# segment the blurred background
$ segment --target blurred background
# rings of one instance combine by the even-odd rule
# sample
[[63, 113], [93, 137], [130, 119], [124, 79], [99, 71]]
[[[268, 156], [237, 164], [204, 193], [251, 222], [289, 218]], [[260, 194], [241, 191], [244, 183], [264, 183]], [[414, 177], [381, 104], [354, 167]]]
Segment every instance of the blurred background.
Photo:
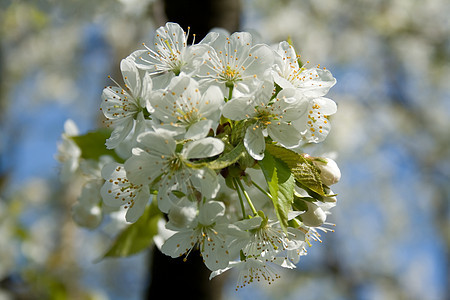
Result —
[[[281, 279], [272, 287], [254, 285], [234, 292], [236, 274], [230, 275], [223, 291], [224, 299], [450, 299], [450, 293], [450, 27], [450, 2], [445, 0], [332, 0], [241, 0], [238, 17], [241, 30], [255, 30], [265, 43], [273, 44], [290, 38], [303, 60], [328, 68], [339, 81], [327, 96], [338, 103], [338, 113], [332, 118], [332, 130], [326, 142], [305, 150], [318, 154], [336, 152], [343, 179], [332, 189], [338, 194], [338, 203], [329, 221], [336, 224], [336, 232], [323, 235], [323, 244], [316, 243], [301, 260], [297, 270], [283, 273]], [[127, 258], [95, 261], [108, 247], [116, 230], [105, 225], [93, 231], [77, 227], [71, 218], [70, 210], [80, 193], [80, 182], [62, 183], [59, 179], [59, 167], [55, 157], [66, 118], [74, 120], [82, 134], [98, 127], [100, 96], [108, 75], [118, 78], [120, 60], [149, 40], [153, 31], [165, 22], [163, 2], [150, 0], [86, 1], [0, 1], [0, 299], [141, 299], [148, 284], [148, 252]], [[202, 5], [192, 8], [202, 13]], [[177, 1], [168, 1], [173, 9]]]

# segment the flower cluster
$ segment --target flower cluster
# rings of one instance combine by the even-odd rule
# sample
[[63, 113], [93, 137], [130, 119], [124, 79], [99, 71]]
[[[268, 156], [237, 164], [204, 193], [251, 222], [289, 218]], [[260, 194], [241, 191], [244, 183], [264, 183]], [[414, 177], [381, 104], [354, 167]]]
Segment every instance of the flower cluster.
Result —
[[106, 148], [115, 153], [115, 160], [103, 165], [101, 173], [104, 181], [100, 191], [105, 207], [126, 208], [126, 222], [137, 222], [150, 206], [167, 215], [166, 227], [172, 233], [161, 246], [161, 251], [172, 257], [188, 256], [193, 250], [199, 250], [207, 267], [212, 271], [211, 278], [231, 268], [240, 270], [237, 288], [255, 281], [273, 282], [278, 276], [276, 267], [293, 268], [313, 240], [320, 240], [319, 231], [328, 231], [326, 220], [329, 210], [336, 205], [336, 198], [329, 187], [340, 179], [340, 172], [335, 162], [329, 158], [313, 157], [303, 152], [305, 144], [323, 142], [330, 130], [330, 117], [337, 109], [335, 102], [324, 97], [336, 81], [329, 71], [318, 67], [307, 68], [287, 41], [273, 47], [260, 43], [255, 43], [250, 33], [240, 32], [229, 35], [223, 32], [210, 32], [200, 43], [188, 45], [188, 36], [178, 24], [168, 23], [156, 31], [153, 43], [134, 52], [120, 63], [124, 84], [105, 87], [102, 96], [101, 109], [112, 132], [106, 141]]

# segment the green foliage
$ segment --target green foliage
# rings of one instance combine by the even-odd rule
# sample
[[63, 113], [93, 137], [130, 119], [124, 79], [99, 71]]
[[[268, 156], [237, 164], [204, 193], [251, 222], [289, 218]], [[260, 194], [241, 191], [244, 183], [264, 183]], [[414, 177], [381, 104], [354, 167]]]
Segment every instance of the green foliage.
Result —
[[98, 160], [100, 156], [104, 155], [108, 155], [113, 157], [117, 162], [123, 162], [123, 160], [117, 156], [117, 154], [112, 150], [106, 148], [105, 143], [106, 139], [110, 138], [111, 132], [109, 129], [99, 129], [99, 130], [88, 132], [87, 134], [76, 136], [71, 137], [81, 150], [81, 157], [85, 159], [91, 159]]
[[[301, 198], [296, 196], [294, 196], [293, 207], [296, 211], [307, 211], [308, 209], [308, 207], [305, 201], [305, 198]], [[314, 200], [313, 198], [309, 198], [309, 199]]]
[[299, 156], [303, 158], [303, 161], [299, 162], [295, 168], [292, 168], [292, 172], [295, 178], [296, 182], [299, 187], [303, 188], [307, 191], [311, 191], [321, 196], [326, 196], [323, 187], [320, 177], [318, 169], [308, 160], [307, 160], [301, 156]]
[[273, 156], [267, 151], [265, 153], [264, 159], [258, 162], [262, 170], [267, 182], [277, 217], [283, 230], [287, 233], [288, 221], [288, 212], [290, 211], [293, 200], [294, 186], [294, 179], [288, 166], [285, 162]]
[[292, 169], [292, 168], [296, 166], [299, 159], [300, 154], [297, 153], [291, 150], [287, 149], [283, 147], [277, 146], [273, 144], [266, 144], [266, 152], [270, 153], [273, 156], [281, 160], [285, 163], [286, 163], [288, 167]]
[[320, 178], [320, 172], [318, 168], [313, 164], [311, 160], [303, 155], [297, 153], [288, 149], [283, 148], [275, 145], [266, 145], [266, 152], [270, 153], [275, 157], [283, 161], [290, 168], [295, 179], [297, 185], [307, 191], [320, 196], [326, 196], [323, 187], [322, 182]]
[[147, 207], [143, 215], [134, 223], [129, 226], [121, 232], [112, 245], [103, 257], [126, 257], [137, 253], [147, 248], [151, 245], [153, 238], [158, 232], [157, 224], [162, 215], [157, 206], [156, 201], [153, 201], [152, 204]]

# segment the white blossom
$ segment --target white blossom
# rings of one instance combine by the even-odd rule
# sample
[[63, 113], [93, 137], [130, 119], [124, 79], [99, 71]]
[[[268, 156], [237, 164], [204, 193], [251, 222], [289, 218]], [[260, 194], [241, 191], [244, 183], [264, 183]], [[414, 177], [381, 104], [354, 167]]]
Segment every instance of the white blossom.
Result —
[[145, 132], [138, 136], [137, 141], [137, 147], [132, 150], [133, 154], [125, 163], [125, 168], [129, 179], [134, 183], [141, 185], [148, 185], [154, 182], [158, 182], [158, 204], [161, 211], [168, 212], [173, 202], [171, 198], [172, 191], [177, 190], [187, 194], [193, 192], [191, 187], [196, 187], [205, 197], [210, 198], [214, 197], [219, 188], [217, 177], [215, 172], [207, 168], [196, 169], [188, 167], [186, 163], [189, 159], [195, 159], [211, 157], [220, 154], [224, 148], [223, 142], [214, 138], [206, 138], [195, 141], [191, 141], [184, 146], [181, 152], [176, 151], [176, 141], [168, 134], [153, 132]]
[[189, 255], [193, 248], [198, 246], [204, 260], [206, 266], [211, 270], [216, 270], [226, 268], [229, 262], [229, 252], [225, 243], [225, 239], [226, 233], [222, 230], [226, 229], [226, 223], [221, 222], [221, 217], [223, 217], [225, 212], [225, 206], [222, 202], [214, 201], [209, 201], [199, 206], [199, 213], [195, 220], [190, 225], [179, 231], [169, 238], [161, 248], [162, 252], [174, 258], [184, 255]]
[[[170, 22], [156, 30], [153, 44], [130, 54], [120, 64], [124, 85], [104, 87], [101, 108], [108, 126], [113, 128], [103, 153], [90, 145], [99, 142], [89, 139], [96, 134], [81, 136], [82, 143], [76, 144], [78, 132], [72, 121], [66, 123], [58, 158], [63, 163], [62, 178], [78, 173], [83, 175], [84, 185], [80, 196], [71, 211], [76, 224], [89, 228], [97, 228], [105, 214], [121, 219], [120, 228], [127, 222], [135, 222], [148, 210], [153, 220], [164, 214], [152, 227], [154, 242], [162, 252], [174, 258], [184, 256], [185, 261], [191, 252], [198, 250], [211, 273], [212, 278], [232, 268], [239, 271], [237, 289], [256, 281], [273, 282], [280, 277], [275, 268], [294, 268], [313, 241], [321, 241], [319, 231], [330, 231], [327, 219], [337, 200], [329, 186], [339, 181], [341, 174], [334, 160], [311, 157], [302, 151], [305, 144], [322, 142], [330, 131], [329, 116], [337, 112], [337, 104], [325, 96], [336, 81], [330, 72], [319, 67], [307, 69], [299, 63], [299, 57], [287, 42], [281, 42], [275, 50], [253, 38], [247, 31], [229, 34], [223, 30], [209, 33], [199, 44], [187, 45], [188, 34], [178, 24]], [[266, 150], [277, 160], [273, 167], [262, 163]], [[294, 187], [284, 180], [287, 176], [298, 184]], [[157, 202], [149, 206], [152, 197]]]
[[159, 119], [162, 125], [168, 125], [164, 128], [170, 128], [174, 127], [174, 130], [181, 129], [186, 139], [197, 139], [206, 137], [211, 129], [216, 130], [220, 116], [220, 111], [223, 101], [223, 95], [219, 88], [214, 86], [209, 87], [203, 94], [199, 91], [198, 83], [189, 77], [181, 76], [173, 78], [167, 89], [154, 94], [150, 101], [154, 111], [152, 115]]
[[276, 83], [283, 88], [296, 88], [298, 92], [300, 92], [303, 97], [312, 98], [320, 97], [326, 95], [331, 87], [336, 84], [336, 80], [328, 70], [318, 68], [307, 69], [299, 65], [299, 55], [296, 54], [294, 48], [285, 41], [282, 41], [279, 45], [276, 51], [274, 69], [272, 74]]
[[259, 161], [264, 157], [265, 143], [265, 136], [269, 136], [276, 142], [285, 147], [290, 148], [298, 146], [302, 140], [302, 136], [296, 127], [292, 126], [291, 122], [297, 120], [306, 112], [307, 102], [295, 98], [295, 89], [284, 89], [272, 100], [273, 83], [269, 81], [265, 81], [258, 90], [248, 96], [234, 98], [226, 103], [222, 111], [224, 116], [233, 120], [248, 120], [252, 123], [246, 130], [244, 141], [244, 145], [251, 156]]
[[177, 75], [183, 72], [188, 74], [194, 71], [203, 62], [202, 55], [206, 49], [203, 45], [193, 45], [188, 48], [187, 41], [188, 36], [178, 24], [169, 22], [164, 26], [160, 27], [156, 31], [152, 47], [145, 46], [146, 50], [136, 50], [131, 56], [135, 61], [138, 67], [149, 72], [152, 76], [168, 72]]
[[[219, 270], [215, 271], [211, 273], [210, 278], [211, 279], [234, 267], [238, 272], [238, 277], [237, 281], [236, 290], [244, 287], [254, 282], [265, 282], [270, 285], [276, 280], [280, 278], [280, 276], [273, 267], [261, 258], [250, 257], [243, 260], [239, 261], [230, 262], [229, 267]], [[275, 265], [279, 265], [283, 264], [284, 260], [282, 259], [278, 259], [271, 262]]]
[[204, 85], [217, 84], [227, 96], [228, 88], [234, 87], [233, 94], [239, 93], [246, 94], [252, 91], [267, 75], [269, 69], [273, 63], [273, 52], [266, 44], [259, 44], [253, 45], [252, 36], [247, 32], [238, 32], [228, 36], [222, 32], [218, 33], [214, 32], [209, 34], [215, 36], [211, 40], [205, 59], [196, 76], [200, 79], [200, 83]]
[[337, 108], [336, 104], [333, 100], [326, 98], [323, 97], [319, 98], [310, 99], [308, 106], [306, 109], [307, 112], [298, 119], [293, 121], [292, 125], [300, 131], [302, 135], [302, 145], [305, 143], [318, 143], [323, 141], [327, 136], [331, 128], [329, 116], [337, 112]]
[[312, 160], [314, 164], [320, 171], [320, 177], [322, 181], [322, 183], [328, 186], [334, 185], [335, 184], [339, 181], [341, 177], [341, 173], [340, 170], [335, 161], [330, 158], [320, 158], [318, 159], [314, 159]]
[[125, 84], [125, 88], [109, 86], [103, 89], [101, 109], [106, 118], [106, 125], [115, 127], [110, 137], [106, 142], [107, 148], [111, 149], [115, 148], [130, 134], [136, 122], [135, 131], [136, 135], [143, 131], [145, 122], [144, 118], [146, 103], [152, 88], [152, 80], [148, 73], [141, 79], [139, 71], [133, 61], [128, 59], [121, 60], [121, 70]]
[[143, 213], [146, 205], [150, 198], [150, 193], [148, 185], [139, 184], [131, 182], [127, 177], [125, 169], [123, 165], [116, 163], [111, 163], [104, 166], [102, 170], [102, 175], [105, 180], [105, 182], [101, 189], [101, 195], [105, 204], [114, 207], [124, 206], [127, 210], [126, 217], [127, 222], [135, 222]]

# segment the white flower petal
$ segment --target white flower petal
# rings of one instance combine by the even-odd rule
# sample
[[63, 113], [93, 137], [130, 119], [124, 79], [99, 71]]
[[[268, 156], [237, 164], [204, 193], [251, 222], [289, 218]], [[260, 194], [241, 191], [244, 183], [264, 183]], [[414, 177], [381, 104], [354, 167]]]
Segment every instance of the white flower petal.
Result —
[[190, 171], [191, 175], [191, 181], [194, 186], [197, 190], [201, 191], [202, 196], [211, 199], [215, 197], [220, 189], [220, 185], [218, 179], [218, 177], [215, 171], [208, 168], [204, 168], [202, 169], [194, 169]]
[[[118, 177], [117, 175], [112, 177], [108, 178], [102, 187], [100, 191], [103, 200], [106, 205], [113, 207], [119, 207], [125, 204], [127, 202], [123, 202], [128, 199], [129, 193], [130, 192], [122, 192], [122, 184], [117, 184], [109, 181], [112, 180], [115, 182], [120, 175]], [[123, 176], [125, 177], [126, 176], [124, 172], [123, 172]], [[120, 196], [117, 196], [118, 193], [120, 193]], [[122, 174], [122, 173], [118, 173], [118, 174]]]
[[259, 44], [254, 46], [250, 49], [252, 55], [249, 59], [246, 67], [245, 74], [255, 74], [262, 79], [262, 76], [266, 70], [267, 70], [273, 65], [274, 57], [273, 51], [267, 45], [263, 44]]
[[243, 120], [248, 118], [254, 115], [255, 113], [254, 109], [255, 105], [252, 97], [238, 97], [240, 98], [235, 98], [227, 102], [224, 106], [222, 110], [223, 116], [232, 120]]
[[320, 97], [327, 94], [330, 88], [336, 84], [336, 80], [329, 71], [317, 68], [313, 68], [304, 71], [297, 77], [302, 78], [293, 84], [307, 97], [312, 98]]
[[187, 230], [185, 231], [181, 231], [176, 233], [172, 236], [166, 240], [166, 242], [162, 245], [161, 250], [163, 253], [173, 258], [177, 258], [188, 252], [192, 247], [191, 243], [196, 243], [196, 237], [195, 239], [191, 230]]
[[231, 262], [228, 267], [222, 269], [216, 270], [212, 272], [211, 273], [209, 278], [210, 280], [217, 276], [222, 274], [228, 270], [230, 270], [233, 266], [234, 268], [235, 262]]
[[200, 184], [200, 189], [203, 195], [208, 198], [215, 198], [220, 188], [220, 183], [219, 185], [218, 177], [215, 171], [207, 168], [206, 168], [201, 171], [204, 171], [202, 176], [203, 177], [199, 178], [201, 185]]
[[146, 107], [149, 113], [151, 113], [155, 110], [149, 104], [149, 101], [145, 101], [149, 98], [149, 96], [152, 92], [153, 86], [153, 82], [150, 74], [146, 73], [142, 81], [142, 88], [141, 90], [140, 99], [143, 100], [141, 103], [137, 103], [142, 107]]
[[225, 206], [223, 202], [215, 201], [209, 201], [199, 207], [199, 211], [198, 220], [199, 223], [206, 226], [210, 225], [214, 222], [217, 217], [222, 216], [224, 215], [225, 211]]
[[305, 213], [301, 214], [300, 216], [302, 220], [305, 225], [313, 227], [317, 227], [323, 224], [326, 220], [326, 215], [324, 211], [318, 206], [314, 203], [306, 202], [308, 209]]
[[257, 216], [250, 219], [247, 219], [235, 222], [234, 225], [235, 225], [242, 230], [246, 231], [247, 230], [252, 230], [257, 228], [260, 227], [262, 220], [262, 218], [258, 216]]
[[160, 132], [144, 132], [137, 137], [138, 145], [141, 148], [155, 156], [168, 155], [173, 155], [175, 152], [176, 144], [175, 140], [171, 137]]
[[142, 60], [142, 56], [147, 54], [148, 50], [137, 50], [133, 52], [127, 57], [127, 59], [132, 60], [133, 60], [137, 68], [144, 69], [144, 70], [148, 68], [149, 67], [148, 64], [143, 62]]
[[302, 140], [302, 136], [300, 132], [293, 126], [283, 122], [276, 124], [272, 124], [267, 127], [267, 130], [270, 137], [275, 141], [287, 148], [292, 148], [298, 146]]
[[169, 22], [163, 27], [159, 27], [156, 31], [156, 35], [154, 39], [155, 43], [157, 43], [156, 48], [157, 49], [162, 51], [167, 49], [167, 44], [171, 44], [170, 45], [169, 49], [176, 53], [178, 49], [180, 53], [186, 46], [186, 37], [184, 31], [178, 23]]
[[284, 89], [287, 88], [292, 88], [294, 87], [291, 82], [286, 79], [280, 75], [279, 74], [277, 71], [273, 71], [272, 74], [274, 80], [280, 87]]
[[337, 111], [337, 107], [336, 103], [332, 100], [327, 98], [321, 97], [320, 98], [316, 98], [313, 100], [314, 104], [318, 105], [320, 107], [318, 108], [322, 114], [329, 115], [335, 114]]
[[202, 97], [198, 108], [203, 117], [210, 118], [216, 120], [220, 117], [220, 110], [224, 102], [224, 96], [220, 88], [216, 86], [210, 86], [204, 93]]
[[215, 41], [219, 38], [219, 33], [217, 32], [211, 31], [198, 43], [201, 44], [208, 44], [208, 45]]
[[150, 195], [148, 186], [143, 186], [137, 193], [137, 194], [133, 201], [128, 208], [128, 210], [126, 214], [126, 221], [133, 223], [135, 222], [141, 217], [145, 210], [145, 208], [150, 199]]
[[220, 140], [212, 137], [208, 137], [199, 140], [193, 141], [186, 143], [184, 147], [183, 146], [182, 156], [187, 159], [203, 158], [210, 157], [217, 155], [223, 152], [224, 148], [224, 143]]
[[128, 159], [126, 161], [124, 165], [127, 173], [126, 174], [130, 181], [135, 184], [149, 184], [159, 177], [162, 173], [161, 166], [162, 168], [162, 159], [155, 157], [144, 151], [135, 151], [139, 149], [134, 148], [133, 151], [133, 155]]
[[106, 140], [105, 144], [107, 147], [107, 149], [113, 149], [117, 147], [120, 143], [124, 141], [133, 128], [134, 124], [134, 120], [132, 119], [125, 119], [121, 124], [115, 128], [111, 134], [110, 138]]
[[265, 139], [262, 130], [259, 128], [254, 127], [250, 126], [251, 127], [247, 128], [246, 133], [244, 139], [244, 145], [249, 154], [255, 159], [258, 160], [262, 160], [264, 157], [265, 143]]
[[168, 213], [173, 206], [178, 205], [180, 199], [173, 194], [172, 191], [177, 190], [186, 194], [187, 190], [186, 184], [187, 186], [186, 178], [189, 176], [183, 170], [181, 174], [177, 173], [167, 174], [164, 176], [162, 178], [158, 185], [159, 185], [157, 198], [158, 202], [158, 206], [160, 210], [164, 213]]
[[77, 126], [73, 120], [69, 119], [65, 121], [64, 126], [64, 133], [68, 136], [75, 136], [79, 135], [79, 131]]
[[190, 126], [188, 130], [185, 135], [185, 138], [188, 139], [196, 140], [204, 138], [207, 136], [213, 124], [213, 120], [202, 120], [198, 122], [197, 122]]
[[208, 239], [204, 239], [204, 249], [202, 252], [202, 256], [204, 260], [206, 266], [212, 271], [222, 269], [227, 267], [229, 263], [229, 252], [225, 246], [225, 242], [217, 235], [213, 233], [208, 235]]
[[172, 206], [169, 211], [168, 215], [169, 221], [166, 225], [166, 228], [169, 229], [178, 231], [184, 228], [189, 228], [193, 224], [195, 219], [196, 219], [198, 210], [197, 203], [188, 200], [187, 197], [182, 197], [184, 198], [178, 199], [177, 205]]
[[125, 84], [125, 88], [128, 88], [131, 93], [134, 97], [138, 97], [140, 95], [141, 91], [141, 81], [138, 70], [133, 60], [129, 59], [123, 59], [121, 62], [120, 66], [123, 77]]

